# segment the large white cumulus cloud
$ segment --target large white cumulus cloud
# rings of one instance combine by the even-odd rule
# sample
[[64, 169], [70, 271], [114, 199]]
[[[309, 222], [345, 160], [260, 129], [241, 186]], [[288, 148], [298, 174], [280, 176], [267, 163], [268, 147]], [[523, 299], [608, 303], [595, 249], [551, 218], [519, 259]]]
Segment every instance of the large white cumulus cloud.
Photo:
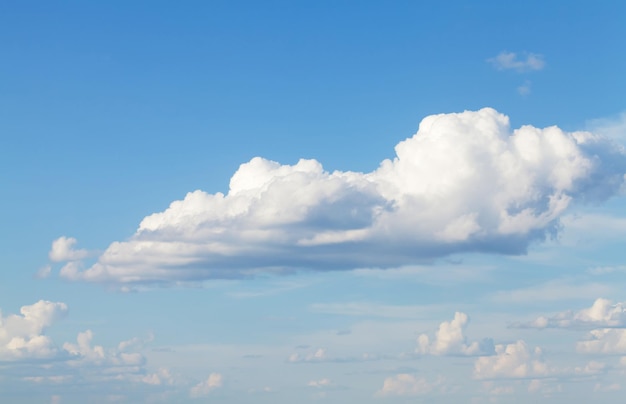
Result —
[[507, 117], [490, 108], [480, 110], [430, 116], [421, 121], [417, 134], [395, 146], [396, 158], [382, 162], [377, 170], [370, 173], [327, 171], [316, 160], [301, 160], [294, 165], [284, 165], [257, 157], [241, 166], [231, 179], [229, 192], [212, 194], [197, 190], [172, 203], [165, 211], [144, 218], [135, 234], [126, 241], [113, 242], [92, 266], [83, 269], [77, 262], [70, 262], [60, 273], [68, 279], [114, 283], [167, 282], [249, 276], [262, 272], [278, 272], [306, 269], [330, 270], [363, 267], [392, 267], [458, 252], [473, 251], [512, 254], [523, 253], [532, 240], [541, 240], [558, 229], [558, 218], [573, 200], [600, 200], [616, 193], [624, 180], [625, 156], [607, 140], [586, 132], [567, 133], [555, 126], [543, 129], [527, 126], [511, 131]]

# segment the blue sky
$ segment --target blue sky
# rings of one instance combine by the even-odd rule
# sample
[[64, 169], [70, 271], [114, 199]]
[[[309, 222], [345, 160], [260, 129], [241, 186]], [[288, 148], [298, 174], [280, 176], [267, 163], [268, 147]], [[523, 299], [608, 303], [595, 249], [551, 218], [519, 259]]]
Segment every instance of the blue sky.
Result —
[[0, 3], [0, 173], [0, 229], [0, 397], [14, 403], [155, 402], [287, 403], [472, 402], [568, 402], [618, 399], [626, 385], [626, 267], [624, 263], [626, 143], [626, 53], [624, 49], [626, 6], [615, 2], [390, 2], [128, 2]]

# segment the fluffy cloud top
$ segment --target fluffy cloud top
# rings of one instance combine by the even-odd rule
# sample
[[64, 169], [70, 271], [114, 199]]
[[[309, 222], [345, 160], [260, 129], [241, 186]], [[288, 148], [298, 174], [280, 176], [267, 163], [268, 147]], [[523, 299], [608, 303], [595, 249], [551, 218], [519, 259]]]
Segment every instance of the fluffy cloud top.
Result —
[[[165, 283], [221, 278], [233, 278], [306, 269], [333, 270], [367, 267], [398, 267], [449, 254], [471, 251], [511, 254], [523, 253], [533, 240], [541, 240], [558, 229], [558, 218], [573, 201], [601, 200], [614, 194], [624, 182], [626, 159], [609, 141], [587, 132], [566, 133], [555, 126], [541, 129], [526, 125], [511, 132], [508, 117], [490, 109], [429, 116], [421, 122], [417, 134], [395, 146], [396, 158], [383, 161], [373, 173], [327, 171], [316, 160], [301, 160], [294, 165], [284, 165], [257, 157], [242, 165], [232, 177], [228, 194], [193, 191], [164, 211], [144, 218], [135, 234], [126, 241], [113, 242], [92, 266], [83, 269], [78, 262], [70, 262], [60, 274], [68, 279], [116, 284]], [[73, 239], [63, 238], [51, 259], [74, 260], [79, 254], [71, 249]]]
[[545, 65], [545, 62], [542, 55], [528, 53], [521, 56], [513, 52], [502, 52], [495, 57], [487, 60], [489, 62], [498, 70], [514, 70], [520, 72], [535, 71], [543, 69]]
[[43, 334], [45, 329], [63, 317], [67, 312], [67, 304], [41, 300], [34, 304], [21, 307], [20, 311], [21, 315], [10, 315], [5, 317], [0, 314], [0, 361], [8, 361], [52, 358], [57, 354], [57, 350], [52, 340], [47, 336]]
[[601, 298], [597, 298], [591, 307], [577, 311], [570, 310], [562, 312], [550, 317], [541, 316], [529, 323], [517, 324], [513, 327], [526, 328], [570, 328], [593, 327], [626, 327], [626, 304], [622, 302], [614, 304], [609, 300]]
[[474, 376], [480, 379], [503, 378], [524, 378], [545, 376], [554, 373], [554, 369], [549, 368], [547, 364], [542, 360], [542, 353], [540, 348], [530, 349], [524, 341], [520, 340], [515, 343], [509, 344], [500, 344], [495, 346], [496, 356], [484, 356], [477, 359], [475, 363], [474, 372]]
[[421, 354], [442, 355], [488, 355], [493, 353], [494, 348], [492, 340], [484, 340], [480, 343], [476, 341], [468, 344], [463, 332], [469, 320], [468, 316], [464, 313], [456, 312], [453, 320], [449, 322], [442, 322], [439, 327], [434, 339], [432, 342], [427, 334], [421, 334], [418, 338], [418, 345], [415, 352]]

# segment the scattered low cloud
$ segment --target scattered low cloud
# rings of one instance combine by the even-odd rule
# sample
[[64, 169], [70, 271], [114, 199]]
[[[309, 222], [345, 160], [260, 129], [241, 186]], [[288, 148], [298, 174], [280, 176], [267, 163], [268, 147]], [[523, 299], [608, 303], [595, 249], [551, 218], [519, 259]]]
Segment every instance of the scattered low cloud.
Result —
[[90, 330], [78, 333], [76, 341], [59, 344], [46, 334], [47, 330], [68, 314], [68, 306], [64, 303], [41, 300], [33, 304], [21, 307], [20, 313], [6, 316], [0, 315], [0, 364], [4, 364], [3, 375], [25, 383], [51, 386], [71, 384], [81, 390], [97, 384], [133, 383], [156, 386], [173, 385], [173, 379], [166, 368], [162, 368], [150, 374], [146, 368], [146, 359], [140, 351], [148, 340], [133, 338], [119, 343], [116, 347], [108, 348], [93, 343], [94, 333]]
[[127, 348], [132, 348], [132, 344], [127, 341], [122, 342], [118, 345], [118, 349], [113, 349], [105, 350], [104, 346], [96, 345], [91, 346], [94, 334], [91, 330], [87, 330], [78, 334], [76, 343], [71, 343], [67, 342], [63, 345], [63, 349], [77, 359], [71, 359], [69, 363], [74, 366], [81, 366], [85, 364], [100, 366], [136, 366], [145, 364], [145, 359], [141, 353], [131, 351]]
[[590, 331], [586, 340], [578, 342], [575, 349], [580, 353], [597, 354], [626, 354], [626, 329], [603, 328], [605, 329], [597, 329]]
[[289, 355], [288, 362], [292, 363], [313, 362], [319, 362], [328, 361], [329, 359], [326, 348], [319, 348], [314, 351], [304, 355], [296, 353]]
[[575, 368], [573, 374], [578, 375], [595, 375], [605, 373], [607, 369], [607, 364], [597, 361], [590, 361], [584, 366]]
[[376, 394], [379, 396], [414, 396], [427, 394], [432, 392], [436, 387], [442, 383], [441, 378], [431, 382], [424, 378], [419, 378], [411, 374], [403, 373], [389, 377], [384, 380], [383, 386]]
[[13, 361], [37, 359], [51, 359], [60, 353], [52, 340], [44, 334], [46, 329], [66, 315], [68, 308], [65, 303], [40, 300], [36, 304], [21, 306], [20, 315], [9, 315], [5, 317], [0, 313], [0, 361]]
[[[622, 185], [626, 168], [626, 156], [604, 139], [587, 132], [566, 133], [557, 127], [541, 129], [526, 125], [511, 132], [508, 118], [489, 107], [478, 111], [433, 115], [423, 119], [416, 134], [396, 146], [396, 158], [382, 161], [379, 168], [369, 173], [343, 171], [327, 172], [316, 160], [301, 160], [294, 165], [284, 165], [258, 157], [242, 165], [232, 177], [228, 194], [193, 191], [164, 211], [144, 217], [135, 234], [125, 241], [112, 242], [92, 266], [84, 266], [77, 260], [87, 255], [85, 251], [73, 249], [76, 239], [64, 237], [55, 240], [50, 259], [58, 262], [72, 260], [59, 273], [66, 279], [122, 285], [178, 283], [220, 278], [243, 278], [265, 273], [281, 274], [301, 270], [341, 270], [368, 267], [390, 268], [416, 264], [452, 254], [472, 251], [521, 255], [532, 241], [541, 240], [559, 231], [559, 219], [573, 201], [600, 201], [616, 193]], [[499, 64], [513, 68], [540, 66], [540, 58], [531, 54], [523, 62], [505, 55]]]
[[464, 313], [460, 312], [456, 312], [453, 320], [449, 322], [442, 322], [432, 341], [430, 337], [426, 334], [421, 334], [417, 341], [418, 345], [415, 352], [419, 354], [440, 355], [489, 355], [494, 353], [494, 347], [492, 339], [486, 339], [480, 342], [475, 341], [470, 343], [467, 342], [464, 332], [470, 318]]
[[364, 353], [360, 355], [350, 356], [334, 356], [329, 354], [326, 348], [317, 348], [309, 351], [303, 354], [299, 353], [294, 353], [289, 356], [287, 360], [288, 363], [326, 363], [330, 362], [337, 363], [362, 362], [371, 361], [375, 361], [383, 359], [383, 357], [369, 353]]
[[531, 53], [519, 53], [503, 51], [495, 57], [486, 60], [493, 65], [498, 70], [513, 70], [519, 72], [526, 72], [542, 70], [545, 66], [545, 62], [542, 55]]
[[321, 378], [323, 379], [316, 380], [312, 380], [307, 383], [307, 386], [317, 388], [327, 388], [333, 385], [330, 379], [326, 378]]
[[524, 323], [513, 324], [512, 328], [574, 328], [607, 327], [626, 327], [626, 303], [623, 302], [613, 303], [609, 299], [597, 298], [591, 307], [577, 311], [570, 310], [558, 313], [549, 317], [541, 316], [530, 322]]
[[147, 384], [159, 386], [164, 385], [171, 385], [175, 384], [175, 380], [169, 369], [162, 367], [157, 370], [156, 372], [150, 373], [142, 377], [141, 381]]
[[550, 367], [543, 359], [541, 349], [537, 347], [532, 350], [522, 339], [516, 342], [509, 344], [499, 344], [495, 346], [495, 351], [496, 355], [479, 357], [475, 362], [474, 369], [474, 376], [479, 379], [514, 378], [531, 378], [544, 377], [556, 373], [555, 369]]
[[190, 397], [195, 398], [199, 398], [207, 396], [212, 392], [218, 388], [222, 387], [223, 383], [223, 376], [218, 373], [211, 373], [205, 381], [201, 382], [194, 386], [190, 390]]

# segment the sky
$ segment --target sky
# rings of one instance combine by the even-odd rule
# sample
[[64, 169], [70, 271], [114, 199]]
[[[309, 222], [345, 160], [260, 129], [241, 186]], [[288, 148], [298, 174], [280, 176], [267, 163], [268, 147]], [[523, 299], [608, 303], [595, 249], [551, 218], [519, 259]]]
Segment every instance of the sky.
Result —
[[0, 399], [13, 403], [451, 403], [557, 403], [618, 401], [626, 389], [626, 267], [623, 254], [626, 235], [626, 48], [626, 5], [618, 1], [522, 2], [470, 1], [267, 1], [1, 2], [0, 15]]

